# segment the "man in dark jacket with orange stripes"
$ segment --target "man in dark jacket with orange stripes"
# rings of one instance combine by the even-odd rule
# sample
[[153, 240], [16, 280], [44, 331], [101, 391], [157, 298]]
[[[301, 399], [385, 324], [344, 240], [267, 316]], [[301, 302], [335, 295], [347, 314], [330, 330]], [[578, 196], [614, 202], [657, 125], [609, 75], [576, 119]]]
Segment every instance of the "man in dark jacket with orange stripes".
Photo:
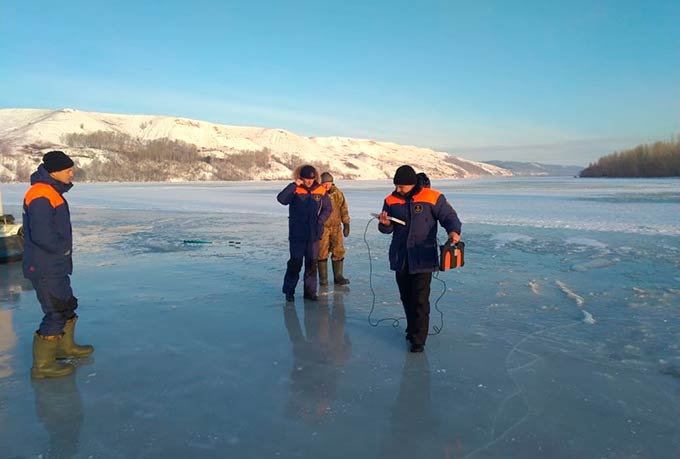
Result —
[[[428, 335], [430, 306], [429, 300], [432, 272], [438, 271], [437, 221], [443, 226], [451, 240], [459, 242], [462, 225], [454, 209], [440, 192], [429, 188], [424, 188], [418, 181], [416, 173], [411, 166], [403, 165], [397, 169], [394, 178], [395, 191], [385, 199], [382, 212], [379, 219], [379, 232], [393, 235], [389, 251], [390, 269], [396, 272], [396, 279], [407, 320], [406, 337], [410, 342], [410, 352], [422, 352]], [[394, 217], [402, 222], [395, 222], [387, 217]]]
[[305, 269], [304, 278], [304, 298], [314, 301], [318, 300], [317, 293], [317, 277], [319, 245], [319, 241], [322, 237], [324, 224], [331, 214], [332, 210], [331, 202], [324, 187], [320, 185], [318, 173], [314, 167], [309, 164], [297, 169], [295, 173], [296, 181], [291, 183], [278, 194], [277, 199], [281, 204], [289, 206], [289, 238], [290, 258], [288, 262], [282, 290], [288, 302], [294, 301], [294, 294], [304, 260]]
[[75, 367], [55, 360], [88, 356], [94, 351], [91, 345], [80, 346], [74, 343], [74, 334], [76, 319], [77, 298], [73, 296], [69, 277], [72, 273], [72, 233], [69, 208], [63, 194], [73, 187], [74, 162], [62, 151], [51, 151], [43, 156], [43, 162], [31, 176], [31, 187], [25, 195], [23, 206], [24, 251], [23, 262], [24, 276], [32, 282], [44, 314], [41, 324], [34, 336], [32, 377], [41, 379], [69, 375]]

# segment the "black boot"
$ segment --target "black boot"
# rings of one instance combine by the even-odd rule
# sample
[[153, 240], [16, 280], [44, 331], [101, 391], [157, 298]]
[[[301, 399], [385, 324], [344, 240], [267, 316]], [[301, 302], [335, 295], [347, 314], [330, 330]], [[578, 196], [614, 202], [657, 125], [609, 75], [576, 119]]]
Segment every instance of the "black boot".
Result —
[[344, 259], [340, 260], [332, 261], [334, 276], [334, 284], [339, 285], [346, 285], [350, 283], [350, 280], [343, 277], [343, 265]]
[[305, 291], [304, 296], [303, 294], [304, 299], [306, 299], [312, 301], [318, 301], [318, 296], [316, 293], [310, 292]]
[[318, 260], [319, 283], [320, 286], [327, 286], [328, 284], [328, 268], [327, 259], [323, 260]]

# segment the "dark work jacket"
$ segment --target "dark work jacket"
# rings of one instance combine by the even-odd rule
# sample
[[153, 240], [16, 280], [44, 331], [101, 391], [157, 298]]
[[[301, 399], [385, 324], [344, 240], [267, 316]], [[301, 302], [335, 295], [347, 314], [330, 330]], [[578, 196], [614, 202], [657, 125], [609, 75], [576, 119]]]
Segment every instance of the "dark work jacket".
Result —
[[454, 231], [460, 234], [462, 225], [456, 212], [446, 199], [444, 195], [435, 190], [416, 186], [407, 196], [402, 196], [395, 191], [384, 200], [383, 210], [390, 216], [395, 217], [406, 222], [405, 226], [395, 222], [387, 226], [379, 224], [379, 231], [387, 234], [392, 233], [392, 239], [389, 252], [390, 269], [394, 271], [403, 271], [406, 265], [410, 273], [421, 273], [438, 271], [437, 223], [441, 224], [448, 233]]
[[289, 240], [294, 241], [313, 241], [320, 240], [323, 232], [323, 225], [332, 213], [332, 205], [324, 187], [317, 183], [308, 188], [303, 185], [297, 185], [293, 182], [286, 187], [278, 194], [277, 199], [281, 204], [289, 206]]
[[73, 184], [64, 184], [53, 179], [41, 163], [36, 172], [31, 175], [31, 187], [24, 196], [23, 211], [24, 249], [23, 260], [23, 268], [24, 276], [28, 278], [35, 278], [68, 275], [72, 273], [72, 231], [68, 204], [62, 195], [72, 188]]

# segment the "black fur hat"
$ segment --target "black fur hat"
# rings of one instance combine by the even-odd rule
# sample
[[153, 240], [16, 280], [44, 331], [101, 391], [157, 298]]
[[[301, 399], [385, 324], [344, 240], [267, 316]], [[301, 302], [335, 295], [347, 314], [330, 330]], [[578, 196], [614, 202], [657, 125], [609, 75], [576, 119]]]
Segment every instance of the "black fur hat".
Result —
[[309, 165], [306, 165], [301, 168], [300, 173], [300, 178], [305, 179], [316, 179], [316, 170], [313, 166]]

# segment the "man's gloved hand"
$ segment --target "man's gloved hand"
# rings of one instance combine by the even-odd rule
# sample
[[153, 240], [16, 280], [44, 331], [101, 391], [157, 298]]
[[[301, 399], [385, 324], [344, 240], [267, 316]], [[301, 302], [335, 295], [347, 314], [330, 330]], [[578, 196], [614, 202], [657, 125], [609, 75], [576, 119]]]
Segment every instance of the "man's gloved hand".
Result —
[[344, 225], [343, 223], [343, 235], [344, 237], [348, 237], [350, 233], [350, 227], [349, 223], [345, 223]]

